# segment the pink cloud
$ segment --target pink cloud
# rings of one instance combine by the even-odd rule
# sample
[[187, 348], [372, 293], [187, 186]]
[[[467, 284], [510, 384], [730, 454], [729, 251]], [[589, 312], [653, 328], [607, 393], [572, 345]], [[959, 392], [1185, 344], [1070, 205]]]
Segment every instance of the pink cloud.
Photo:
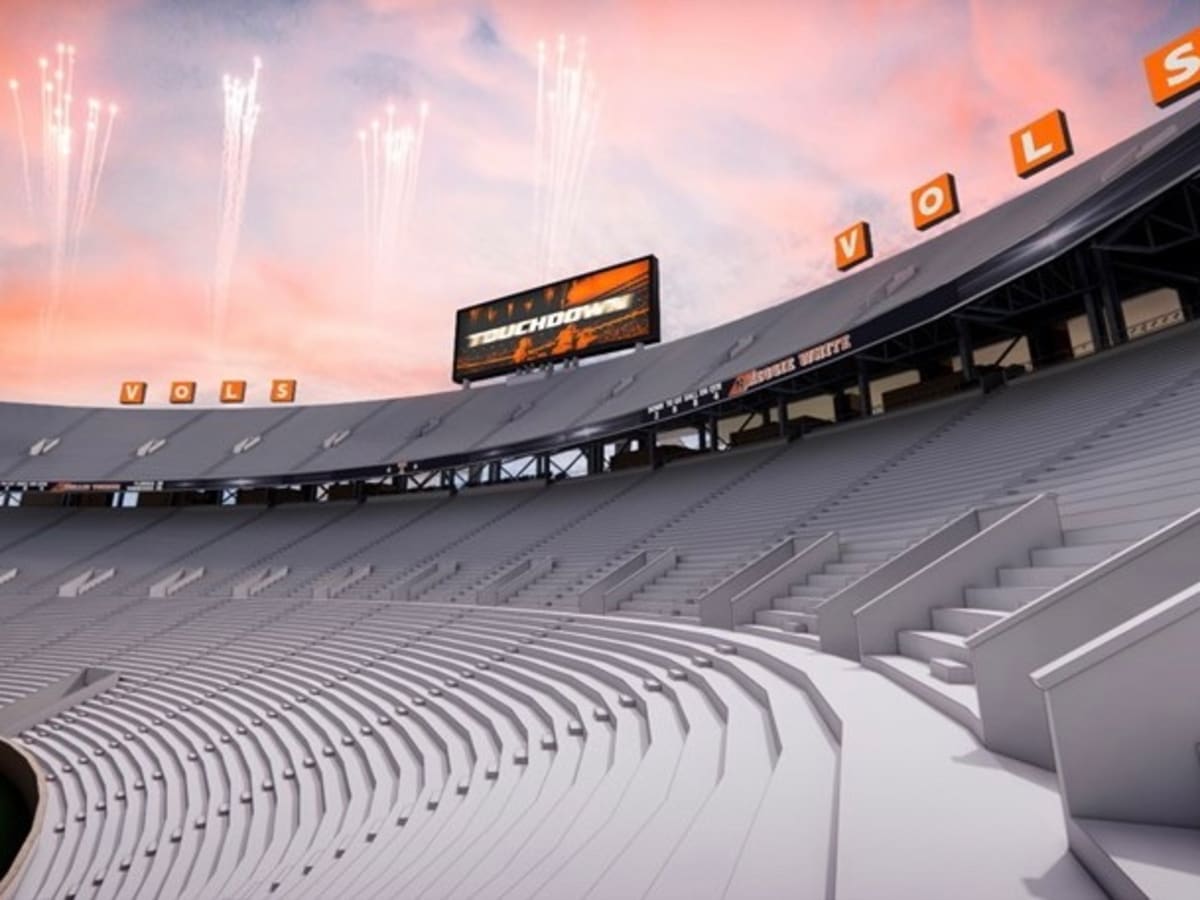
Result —
[[[918, 1], [809, 4], [747, 0], [735, 9], [718, 0], [638, 0], [569, 6], [547, 0], [498, 5], [483, 23], [478, 5], [430, 0], [363, 0], [358, 7], [316, 2], [281, 30], [240, 29], [216, 16], [179, 19], [129, 0], [119, 4], [44, 4], [8, 13], [0, 39], [0, 61], [35, 75], [36, 56], [62, 35], [78, 42], [88, 83], [123, 101], [113, 158], [60, 322], [61, 363], [51, 381], [29, 376], [37, 307], [48, 291], [38, 277], [44, 232], [14, 202], [0, 202], [0, 286], [8, 355], [0, 363], [0, 394], [108, 402], [130, 365], [158, 379], [183, 366], [206, 378], [291, 374], [306, 381], [306, 400], [445, 389], [455, 307], [536, 283], [532, 168], [534, 69], [537, 40], [583, 35], [603, 95], [602, 124], [583, 192], [580, 220], [563, 274], [648, 251], [663, 260], [665, 320], [670, 337], [726, 320], [832, 279], [832, 233], [868, 214], [882, 256], [923, 239], [908, 224], [908, 191], [943, 169], [957, 173], [966, 217], [1032, 186], [1013, 177], [1007, 133], [1053, 106], [1067, 111], [1081, 159], [1159, 118], [1145, 94], [1140, 57], [1158, 43], [1195, 25], [1147, 4]], [[356, 129], [378, 112], [388, 84], [403, 117], [423, 98], [432, 103], [413, 231], [388, 308], [372, 312], [365, 300]], [[232, 296], [234, 318], [220, 354], [206, 340], [220, 133], [219, 77], [257, 52], [264, 56], [263, 105]], [[19, 199], [13, 122], [7, 105], [0, 114], [0, 199]]]

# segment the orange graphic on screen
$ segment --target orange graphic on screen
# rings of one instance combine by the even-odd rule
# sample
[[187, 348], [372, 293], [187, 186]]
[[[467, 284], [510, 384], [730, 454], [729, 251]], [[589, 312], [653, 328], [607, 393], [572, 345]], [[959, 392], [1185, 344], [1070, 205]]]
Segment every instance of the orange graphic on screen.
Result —
[[649, 257], [535, 289], [525, 293], [460, 311], [454, 369], [455, 379], [488, 377], [523, 367], [657, 340], [657, 311], [655, 307], [653, 257]]

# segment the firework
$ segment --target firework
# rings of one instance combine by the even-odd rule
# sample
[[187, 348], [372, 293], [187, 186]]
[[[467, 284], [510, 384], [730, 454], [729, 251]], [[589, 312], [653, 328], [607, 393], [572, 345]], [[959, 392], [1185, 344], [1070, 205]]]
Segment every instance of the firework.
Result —
[[567, 38], [561, 34], [557, 43], [553, 79], [547, 77], [546, 43], [539, 41], [537, 61], [537, 91], [535, 117], [535, 227], [539, 261], [543, 277], [559, 266], [567, 251], [578, 215], [584, 180], [595, 141], [600, 104], [597, 82], [586, 63], [586, 40], [580, 37], [574, 64], [567, 62]]
[[212, 293], [211, 320], [214, 336], [219, 341], [222, 334], [228, 306], [230, 284], [240, 236], [254, 137], [261, 106], [258, 101], [258, 85], [262, 64], [260, 58], [254, 57], [252, 75], [246, 80], [225, 75], [223, 79], [224, 103], [224, 125], [216, 260]]
[[[74, 125], [73, 95], [76, 73], [76, 49], [74, 45], [60, 42], [55, 47], [53, 70], [50, 57], [38, 58], [39, 82], [40, 141], [39, 161], [41, 194], [35, 192], [28, 136], [18, 79], [10, 79], [9, 87], [13, 102], [21, 154], [22, 177], [27, 211], [34, 223], [42, 228], [47, 240], [49, 262], [50, 300], [41, 310], [42, 341], [47, 339], [55, 321], [67, 273], [74, 270], [83, 236], [100, 187], [102, 166], [96, 165], [96, 143], [101, 103], [97, 99], [89, 101], [82, 130], [82, 153], [77, 153], [79, 131]], [[116, 106], [111, 106], [101, 160], [111, 138]]]
[[32, 218], [35, 214], [32, 183], [24, 118], [19, 89], [20, 85], [18, 80], [14, 78], [9, 80], [9, 87], [13, 102], [20, 148], [23, 184], [26, 202], [27, 214]]
[[419, 106], [416, 124], [397, 124], [395, 105], [387, 105], [385, 120], [374, 119], [368, 128], [358, 130], [361, 187], [363, 196], [363, 237], [367, 295], [372, 309], [378, 309], [383, 297], [394, 285], [397, 270], [407, 245], [429, 105], [423, 102]]

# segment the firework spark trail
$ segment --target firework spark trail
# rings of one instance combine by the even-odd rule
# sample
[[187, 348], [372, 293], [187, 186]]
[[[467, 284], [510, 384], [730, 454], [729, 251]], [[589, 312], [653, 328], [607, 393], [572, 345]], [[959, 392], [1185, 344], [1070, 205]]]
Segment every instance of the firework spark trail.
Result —
[[43, 206], [48, 209], [51, 195], [51, 162], [52, 158], [51, 147], [52, 123], [50, 110], [53, 97], [53, 84], [48, 78], [48, 60], [43, 56], [39, 60], [40, 78], [40, 89], [42, 137], [41, 160]]
[[98, 161], [95, 166], [93, 181], [88, 192], [88, 202], [83, 214], [83, 218], [78, 228], [80, 233], [90, 220], [95, 207], [97, 196], [109, 150], [115, 119], [119, 110], [116, 104], [110, 104], [108, 108], [108, 117]]
[[569, 189], [565, 192], [563, 217], [568, 231], [568, 238], [578, 219], [582, 198], [584, 179], [595, 143], [601, 103], [596, 93], [594, 80], [589, 76], [586, 80], [580, 79], [580, 92], [576, 128], [578, 139], [574, 145], [574, 153], [568, 168], [568, 179]]
[[9, 86], [15, 109], [16, 122], [20, 147], [24, 192], [25, 192], [27, 212], [31, 219], [34, 215], [34, 201], [27, 140], [22, 107], [20, 100], [19, 83], [16, 79], [10, 79]]
[[406, 245], [409, 238], [409, 233], [411, 226], [416, 187], [420, 173], [420, 165], [423, 153], [426, 123], [430, 108], [429, 103], [423, 101], [419, 108], [419, 118], [414, 141], [415, 145], [407, 160], [407, 177], [405, 183], [407, 190], [402, 202], [401, 225], [403, 231], [400, 236], [401, 246]]
[[223, 80], [224, 102], [224, 120], [217, 248], [212, 297], [211, 316], [214, 338], [220, 341], [228, 305], [230, 284], [242, 225], [254, 136], [261, 107], [258, 102], [258, 80], [262, 65], [260, 58], [254, 57], [253, 73], [247, 81], [226, 75]]
[[542, 204], [543, 180], [544, 133], [545, 129], [544, 122], [544, 95], [545, 41], [539, 41], [537, 48], [537, 89], [535, 123], [535, 158], [534, 162], [535, 172], [534, 178], [535, 188], [535, 233], [540, 238], [540, 220]]
[[429, 106], [424, 102], [420, 104], [417, 124], [397, 124], [395, 106], [388, 104], [385, 120], [375, 119], [371, 122], [369, 139], [367, 129], [358, 130], [360, 177], [363, 194], [364, 264], [367, 296], [372, 309], [378, 308], [384, 294], [393, 285], [397, 269], [407, 245]]
[[83, 152], [78, 175], [74, 219], [74, 226], [71, 238], [73, 261], [77, 261], [79, 245], [86, 215], [89, 205], [94, 176], [95, 155], [100, 105], [98, 101], [93, 99], [88, 102], [88, 114], [85, 126], [85, 135]]
[[[78, 131], [73, 124], [73, 94], [77, 60], [75, 45], [60, 42], [56, 45], [53, 70], [49, 57], [38, 58], [41, 153], [40, 158], [41, 196], [34, 192], [29, 139], [19, 92], [19, 82], [13, 78], [9, 83], [16, 111], [26, 202], [31, 217], [44, 231], [49, 249], [50, 300], [41, 311], [44, 339], [48, 330], [53, 328], [67, 273], [74, 270], [89, 211], [94, 206], [99, 185], [99, 173], [95, 166], [96, 133], [99, 126], [99, 102], [90, 100], [87, 112], [82, 155], [76, 152]], [[106, 139], [111, 139], [111, 118]]]
[[[72, 134], [70, 127], [60, 127], [56, 136], [56, 161], [52, 231], [52, 261], [51, 266], [52, 294], [55, 299], [61, 297], [64, 270], [66, 266]], [[57, 309], [51, 308], [51, 325]]]
[[541, 272], [544, 276], [559, 265], [569, 245], [580, 209], [584, 180], [596, 138], [600, 101], [595, 79], [587, 65], [585, 40], [580, 38], [575, 62], [567, 61], [567, 36], [560, 35], [557, 42], [552, 79], [546, 75], [547, 57], [544, 41], [539, 43], [537, 61], [537, 96], [535, 138], [535, 235]]
[[358, 135], [360, 150], [361, 186], [363, 201], [363, 267], [369, 267], [371, 262], [371, 224], [369, 204], [370, 190], [369, 186], [370, 182], [366, 147], [367, 141], [367, 135], [365, 130], [359, 130]]

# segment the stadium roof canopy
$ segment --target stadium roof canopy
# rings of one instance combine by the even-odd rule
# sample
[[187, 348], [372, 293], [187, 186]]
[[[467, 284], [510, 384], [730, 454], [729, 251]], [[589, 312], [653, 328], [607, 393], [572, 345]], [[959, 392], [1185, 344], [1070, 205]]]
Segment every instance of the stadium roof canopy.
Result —
[[377, 476], [567, 447], [662, 422], [725, 396], [735, 376], [845, 334], [856, 353], [952, 313], [1075, 246], [1200, 171], [1200, 103], [1193, 103], [1138, 134], [1012, 200], [912, 248], [799, 297], [689, 337], [543, 377], [518, 377], [503, 383], [390, 400], [293, 407], [196, 409], [96, 408], [0, 403], [0, 482], [15, 485], [53, 482], [198, 485], [326, 481]]

